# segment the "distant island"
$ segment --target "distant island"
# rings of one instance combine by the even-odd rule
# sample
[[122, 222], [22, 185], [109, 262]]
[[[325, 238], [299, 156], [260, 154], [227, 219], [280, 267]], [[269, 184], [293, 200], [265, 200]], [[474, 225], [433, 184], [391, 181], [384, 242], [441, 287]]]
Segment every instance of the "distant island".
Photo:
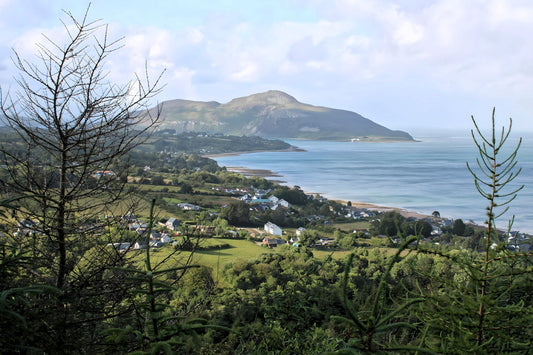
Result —
[[151, 109], [152, 113], [161, 110], [161, 129], [172, 129], [179, 133], [193, 131], [214, 134], [256, 136], [269, 138], [326, 140], [337, 141], [370, 142], [383, 142], [414, 141], [413, 137], [407, 132], [389, 129], [370, 120], [357, 113], [350, 111], [310, 105], [299, 102], [293, 97], [281, 91], [272, 90], [264, 93], [259, 93], [244, 97], [236, 98], [225, 104], [212, 101], [207, 102], [184, 100], [179, 99], [166, 101]]

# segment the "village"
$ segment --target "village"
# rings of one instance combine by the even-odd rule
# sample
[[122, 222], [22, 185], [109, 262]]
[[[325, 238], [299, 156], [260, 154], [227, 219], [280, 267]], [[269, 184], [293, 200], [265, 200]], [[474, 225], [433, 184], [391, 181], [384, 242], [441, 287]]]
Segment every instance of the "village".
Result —
[[[148, 218], [129, 213], [119, 218], [119, 225], [130, 233], [120, 241], [106, 244], [119, 252], [124, 252], [149, 248], [155, 249], [170, 246], [177, 248], [183, 248], [184, 241], [191, 236], [206, 238], [220, 237], [231, 238], [246, 238], [257, 244], [271, 249], [281, 245], [302, 246], [302, 240], [306, 239], [305, 246], [314, 248], [341, 249], [346, 248], [343, 242], [349, 233], [363, 239], [382, 239], [384, 245], [399, 244], [402, 240], [396, 235], [379, 234], [372, 226], [378, 224], [385, 213], [393, 213], [394, 209], [363, 208], [346, 204], [339, 208], [339, 204], [317, 194], [305, 194], [305, 199], [318, 203], [325, 214], [314, 214], [306, 215], [301, 226], [284, 227], [268, 220], [263, 224], [251, 226], [234, 226], [224, 223], [222, 229], [216, 225], [228, 204], [224, 204], [220, 209], [211, 209], [187, 202], [176, 203], [174, 206], [187, 214], [186, 219], [179, 219], [175, 216], [160, 217], [150, 229]], [[249, 213], [263, 214], [277, 211], [286, 214], [300, 214], [299, 209], [284, 199], [275, 196], [272, 189], [263, 189], [252, 187], [230, 187], [212, 186], [212, 190], [232, 196], [231, 200], [245, 204]], [[431, 226], [430, 232], [422, 235], [420, 241], [437, 245], [450, 243], [449, 238], [441, 238], [453, 229], [454, 220], [442, 217], [436, 212], [431, 216], [415, 216], [406, 212], [405, 221], [411, 223], [424, 223]], [[533, 239], [527, 235], [514, 230], [506, 235], [507, 248], [513, 251], [528, 252], [531, 248]], [[39, 222], [28, 219], [19, 221], [15, 236], [20, 235], [29, 236], [40, 233]], [[81, 234], [91, 233], [97, 236], [103, 232], [107, 216], [100, 222], [78, 227]], [[362, 227], [345, 230], [341, 233], [332, 231], [342, 231], [338, 226], [343, 224], [335, 223], [338, 229], [333, 228], [332, 217], [350, 226], [352, 222], [361, 222]], [[204, 224], [196, 224], [192, 222], [201, 213], [210, 217]], [[94, 173], [99, 176], [115, 176], [112, 171]], [[496, 248], [496, 242], [491, 247]], [[309, 235], [313, 236], [309, 242]]]

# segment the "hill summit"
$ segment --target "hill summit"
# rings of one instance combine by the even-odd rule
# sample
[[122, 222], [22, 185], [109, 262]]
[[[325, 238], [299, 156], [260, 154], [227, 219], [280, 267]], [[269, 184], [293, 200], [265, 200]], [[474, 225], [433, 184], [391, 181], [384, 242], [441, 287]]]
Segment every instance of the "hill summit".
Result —
[[242, 106], [251, 105], [263, 105], [267, 104], [276, 105], [286, 105], [296, 103], [298, 102], [294, 97], [284, 92], [275, 90], [272, 90], [262, 93], [253, 94], [249, 96], [234, 99], [230, 101], [227, 105], [228, 107], [232, 105]]
[[272, 90], [263, 93], [259, 93], [234, 99], [224, 105], [214, 101], [207, 102], [183, 100], [179, 99], [162, 102], [158, 107], [161, 111], [161, 129], [174, 129], [178, 132], [197, 131], [230, 135], [253, 135], [274, 138], [312, 139], [316, 140], [393, 141], [414, 141], [407, 132], [391, 130], [372, 121], [354, 112], [317, 106], [301, 103], [292, 96], [282, 91]]

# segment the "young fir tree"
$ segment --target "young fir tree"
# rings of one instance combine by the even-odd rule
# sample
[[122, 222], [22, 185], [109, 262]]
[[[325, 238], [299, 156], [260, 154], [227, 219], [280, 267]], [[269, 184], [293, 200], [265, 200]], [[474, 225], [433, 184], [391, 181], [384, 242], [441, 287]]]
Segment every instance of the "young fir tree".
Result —
[[502, 128], [500, 134], [495, 130], [494, 109], [492, 115], [492, 129], [489, 135], [484, 135], [472, 116], [475, 128], [471, 133], [479, 155], [476, 169], [467, 163], [467, 167], [474, 177], [476, 189], [488, 202], [486, 227], [482, 252], [461, 250], [446, 252], [439, 250], [420, 250], [420, 252], [439, 254], [449, 259], [453, 278], [444, 278], [428, 274], [432, 281], [430, 287], [422, 293], [427, 300], [420, 304], [418, 316], [424, 328], [419, 344], [438, 353], [525, 353], [532, 347], [533, 302], [532, 296], [533, 276], [533, 254], [518, 251], [510, 247], [506, 240], [512, 227], [514, 216], [510, 220], [506, 230], [499, 230], [496, 225], [496, 220], [509, 210], [509, 206], [523, 186], [516, 185], [514, 181], [520, 172], [516, 167], [518, 151], [521, 143], [521, 138], [514, 149], [506, 150], [503, 145], [508, 141], [512, 125], [511, 119], [508, 129]]

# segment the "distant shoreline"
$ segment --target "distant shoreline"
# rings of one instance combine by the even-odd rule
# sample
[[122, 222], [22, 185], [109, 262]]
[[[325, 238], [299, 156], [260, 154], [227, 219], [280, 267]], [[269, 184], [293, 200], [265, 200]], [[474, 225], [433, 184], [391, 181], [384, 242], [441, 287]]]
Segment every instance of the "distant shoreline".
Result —
[[[202, 155], [203, 157], [210, 158], [223, 157], [234, 156], [238, 156], [244, 154], [256, 153], [267, 152], [303, 152], [307, 151], [303, 149], [292, 145], [289, 148], [276, 150], [266, 149], [268, 150], [254, 150], [248, 151], [232, 152], [222, 153], [206, 154]], [[259, 176], [261, 175], [256, 175]]]
[[[411, 211], [396, 207], [378, 205], [366, 202], [356, 201], [350, 201], [352, 207], [369, 210], [383, 212], [395, 211], [407, 218], [417, 218], [415, 219], [433, 218], [433, 216]], [[283, 175], [267, 169], [253, 169], [245, 167], [235, 166], [224, 166], [229, 171], [236, 172], [246, 177], [257, 176], [279, 183], [285, 183], [287, 182], [276, 178], [283, 178]], [[335, 199], [331, 199], [347, 206], [348, 200], [340, 199], [342, 200]], [[223, 155], [216, 155], [219, 156], [233, 156], [242, 154], [242, 152], [235, 154], [227, 153]], [[322, 193], [316, 192], [306, 192], [306, 194], [314, 195], [318, 194], [322, 195]]]
[[[349, 200], [354, 208], [364, 208], [369, 210], [386, 212], [391, 211], [395, 211], [400, 213], [407, 218], [411, 217], [421, 219], [435, 220], [431, 211], [439, 211], [441, 216], [440, 220], [447, 219], [453, 220], [461, 219], [466, 223], [481, 228], [486, 228], [486, 226], [481, 218], [472, 217], [470, 212], [463, 213], [451, 211], [443, 212], [438, 206], [429, 204], [428, 205], [420, 204], [426, 207], [423, 211], [415, 209], [409, 209], [403, 206], [393, 204], [387, 205], [386, 199], [381, 198], [380, 191], [376, 191], [377, 200], [384, 204], [361, 201], [372, 201], [374, 195], [368, 193], [364, 194], [363, 200], [357, 200], [357, 195], [351, 194], [349, 190], [344, 194], [345, 189], [341, 189], [341, 185], [337, 191], [336, 185], [329, 182], [336, 181], [333, 175], [330, 180], [323, 181], [323, 184], [317, 184], [304, 187], [306, 193], [318, 193], [331, 200], [341, 202], [345, 205]], [[283, 172], [269, 170], [267, 169], [252, 169], [247, 167], [248, 164], [253, 165], [255, 159], [251, 156], [247, 158], [229, 159], [222, 159], [218, 163], [221, 167], [225, 167], [229, 171], [233, 171], [241, 174], [245, 176], [257, 176], [262, 177], [274, 182], [290, 186], [295, 186], [301, 183], [296, 177], [302, 175], [300, 170], [296, 171], [290, 182], [288, 181], [289, 177], [284, 175], [285, 170], [280, 166]], [[285, 162], [293, 162], [297, 165], [300, 160], [304, 160], [310, 154], [302, 154], [302, 158], [297, 155], [284, 156], [279, 160]], [[529, 235], [530, 228], [515, 225], [513, 230], [518, 230]], [[236, 152], [217, 155], [214, 157], [237, 156], [247, 153], [243, 152]], [[276, 154], [270, 154], [267, 161], [277, 161], [280, 156]], [[454, 138], [461, 138], [458, 145], [460, 149], [465, 145], [463, 137], [451, 137]], [[375, 174], [367, 174], [366, 179], [370, 181]], [[314, 146], [305, 144], [303, 146], [311, 151]], [[279, 151], [292, 151], [296, 149], [291, 148]], [[435, 141], [440, 144], [440, 139]], [[298, 145], [298, 143], [293, 141], [293, 144]], [[311, 181], [313, 176], [308, 176]], [[432, 144], [433, 140], [427, 140]], [[428, 145], [429, 143], [422, 143]], [[464, 151], [459, 149], [460, 152]], [[264, 152], [270, 152], [266, 150]]]

